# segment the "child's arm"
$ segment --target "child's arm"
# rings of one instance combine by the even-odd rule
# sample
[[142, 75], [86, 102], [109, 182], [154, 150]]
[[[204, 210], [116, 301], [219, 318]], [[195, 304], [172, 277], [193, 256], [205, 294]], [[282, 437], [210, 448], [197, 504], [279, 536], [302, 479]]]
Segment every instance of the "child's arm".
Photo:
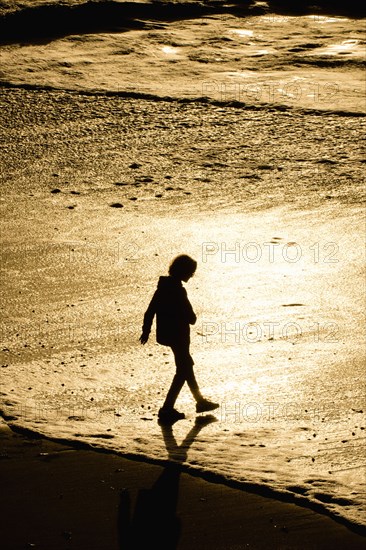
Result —
[[144, 315], [143, 325], [142, 329], [142, 333], [139, 339], [143, 345], [148, 341], [151, 330], [152, 323], [156, 312], [157, 295], [157, 291], [156, 291]]

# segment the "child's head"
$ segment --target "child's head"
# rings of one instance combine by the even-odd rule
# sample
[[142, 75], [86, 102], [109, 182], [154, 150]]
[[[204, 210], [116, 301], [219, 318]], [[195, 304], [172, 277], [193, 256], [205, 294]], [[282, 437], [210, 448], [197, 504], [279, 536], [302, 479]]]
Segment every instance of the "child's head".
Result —
[[196, 270], [197, 266], [197, 262], [187, 255], [179, 255], [174, 259], [170, 265], [169, 270], [169, 275], [173, 277], [177, 278], [186, 282], [192, 277]]

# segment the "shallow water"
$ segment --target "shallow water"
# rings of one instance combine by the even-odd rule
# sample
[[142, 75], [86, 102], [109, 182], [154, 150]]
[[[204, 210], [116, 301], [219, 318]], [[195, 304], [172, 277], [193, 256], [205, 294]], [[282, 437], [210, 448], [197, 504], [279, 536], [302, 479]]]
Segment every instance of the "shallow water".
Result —
[[[365, 112], [365, 92], [364, 59], [365, 45], [363, 20], [337, 16], [316, 15], [276, 15], [272, 13], [250, 16], [238, 16], [230, 13], [190, 14], [167, 21], [161, 15], [162, 3], [156, 6], [156, 21], [152, 13], [137, 20], [142, 28], [124, 28], [111, 33], [107, 23], [97, 32], [86, 29], [79, 33], [65, 30], [65, 36], [51, 36], [24, 42], [20, 37], [16, 43], [0, 46], [1, 81], [20, 85], [47, 86], [65, 89], [139, 93], [192, 99], [203, 97], [226, 103], [234, 101], [255, 105], [269, 104], [273, 106], [284, 105], [297, 108]], [[50, 17], [57, 21], [57, 16], [50, 11]], [[96, 4], [103, 10], [104, 3]], [[47, 27], [46, 20], [40, 31]]]

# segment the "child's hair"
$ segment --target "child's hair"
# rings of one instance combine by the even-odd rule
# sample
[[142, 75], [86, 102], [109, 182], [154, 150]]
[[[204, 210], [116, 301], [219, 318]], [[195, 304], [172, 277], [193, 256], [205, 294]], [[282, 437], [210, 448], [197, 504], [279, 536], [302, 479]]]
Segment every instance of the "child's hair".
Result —
[[169, 270], [169, 275], [180, 278], [186, 275], [193, 275], [196, 270], [197, 266], [197, 262], [187, 255], [179, 255], [174, 259], [170, 265]]

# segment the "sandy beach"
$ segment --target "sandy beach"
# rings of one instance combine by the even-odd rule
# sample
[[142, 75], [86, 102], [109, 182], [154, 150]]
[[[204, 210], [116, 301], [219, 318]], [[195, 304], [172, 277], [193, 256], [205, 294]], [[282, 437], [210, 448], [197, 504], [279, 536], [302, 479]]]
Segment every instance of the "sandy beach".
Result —
[[148, 531], [149, 544], [166, 549], [210, 549], [279, 548], [314, 549], [341, 548], [360, 549], [364, 547], [364, 538], [327, 517], [301, 507], [210, 482], [181, 472], [179, 467], [156, 465], [129, 460], [115, 454], [98, 453], [92, 450], [83, 450], [38, 438], [13, 433], [2, 423], [0, 432], [1, 442], [1, 518], [2, 546], [8, 550], [19, 550], [25, 548], [54, 549], [75, 548], [92, 550], [146, 548], [147, 540], [140, 536]]
[[[43, 69], [40, 64], [29, 85], [17, 81], [0, 86], [1, 280], [0, 412], [1, 416], [1, 523], [5, 550], [27, 548], [96, 550], [146, 547], [139, 537], [145, 529], [160, 542], [150, 546], [170, 549], [315, 548], [362, 548], [365, 543], [365, 495], [364, 286], [364, 165], [362, 135], [365, 122], [360, 109], [349, 111], [354, 96], [346, 95], [343, 109], [323, 110], [302, 105], [229, 104], [213, 98], [196, 100], [115, 91], [59, 90], [36, 82]], [[145, 348], [138, 343], [143, 315], [160, 275], [165, 274], [172, 257], [184, 252], [197, 259], [199, 269], [186, 288], [199, 319], [192, 331], [192, 351], [203, 392], [221, 403], [213, 418], [197, 417], [189, 391], [184, 388], [177, 404], [187, 417], [166, 431], [157, 424], [157, 413], [175, 367], [169, 349], [156, 345], [153, 334]], [[11, 68], [16, 50], [4, 48]]]

